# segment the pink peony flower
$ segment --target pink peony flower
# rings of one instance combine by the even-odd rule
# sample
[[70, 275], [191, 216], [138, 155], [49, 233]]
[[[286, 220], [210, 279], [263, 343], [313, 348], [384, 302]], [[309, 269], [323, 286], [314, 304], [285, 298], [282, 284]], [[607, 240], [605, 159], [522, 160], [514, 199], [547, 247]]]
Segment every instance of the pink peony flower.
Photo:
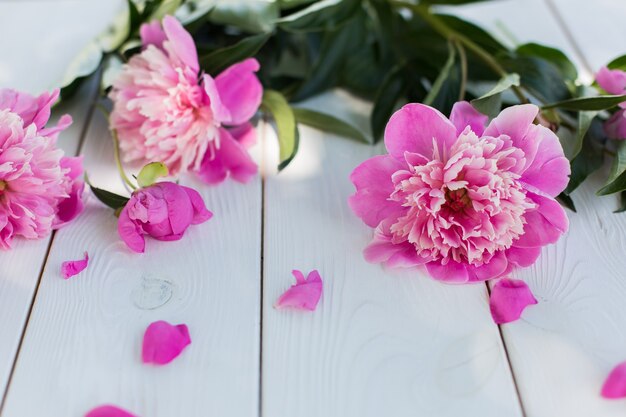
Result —
[[170, 182], [160, 182], [147, 187], [136, 190], [120, 213], [118, 224], [118, 233], [129, 248], [136, 252], [143, 253], [145, 249], [144, 233], [159, 240], [166, 241], [179, 240], [190, 225], [200, 224], [212, 218], [212, 213], [207, 210], [201, 196], [196, 190]]
[[[599, 86], [609, 94], [618, 95], [626, 94], [626, 72], [619, 70], [610, 70], [606, 67], [602, 67], [596, 75], [596, 80]], [[611, 138], [616, 139], [626, 139], [626, 102], [619, 103], [621, 109], [614, 113], [607, 121], [604, 126], [605, 133]]]
[[466, 103], [457, 103], [452, 110], [452, 122], [435, 109], [421, 104], [408, 104], [392, 116], [385, 130], [385, 144], [389, 154], [373, 157], [360, 165], [350, 174], [357, 191], [349, 200], [350, 207], [367, 225], [376, 229], [374, 238], [363, 254], [368, 262], [382, 262], [389, 266], [406, 266], [425, 265], [430, 275], [439, 280], [459, 283], [481, 281], [501, 276], [516, 266], [530, 266], [539, 255], [542, 246], [555, 242], [568, 229], [568, 220], [563, 208], [553, 199], [567, 186], [570, 167], [556, 135], [545, 127], [533, 124], [539, 108], [531, 104], [515, 106], [505, 109], [484, 129], [484, 117]]
[[45, 126], [50, 116], [50, 108], [59, 95], [58, 90], [35, 97], [9, 89], [2, 89], [0, 93], [0, 248], [9, 249], [14, 236], [20, 236], [30, 239], [40, 238], [49, 235], [51, 230], [62, 226], [76, 217], [83, 209], [82, 193], [85, 186], [81, 178], [82, 170], [82, 158], [65, 157], [63, 151], [55, 145], [59, 133], [70, 125], [72, 121], [70, 116], [66, 115], [61, 118], [56, 126], [47, 128]]
[[[126, 160], [161, 161], [167, 166], [172, 175], [189, 170], [195, 171], [205, 181], [212, 184], [222, 182], [229, 174], [237, 181], [245, 182], [256, 174], [258, 168], [246, 150], [251, 145], [249, 120], [256, 113], [262, 98], [262, 87], [255, 73], [259, 68], [258, 62], [252, 58], [233, 65], [215, 77], [200, 72], [197, 53], [193, 39], [175, 18], [167, 15], [163, 20], [162, 29], [159, 22], [144, 24], [140, 31], [144, 48], [142, 52], [132, 57], [114, 82], [110, 97], [114, 104], [111, 116], [111, 127], [117, 130], [121, 149]], [[240, 136], [241, 132], [248, 133], [245, 140]]]

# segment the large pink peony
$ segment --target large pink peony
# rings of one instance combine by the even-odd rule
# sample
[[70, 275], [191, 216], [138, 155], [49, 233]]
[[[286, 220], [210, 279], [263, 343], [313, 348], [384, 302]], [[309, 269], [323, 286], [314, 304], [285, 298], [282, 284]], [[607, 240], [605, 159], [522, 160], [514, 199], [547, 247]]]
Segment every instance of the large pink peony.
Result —
[[539, 108], [531, 104], [515, 106], [505, 109], [485, 128], [487, 118], [474, 110], [468, 102], [460, 102], [453, 107], [450, 121], [434, 108], [419, 104], [408, 104], [394, 114], [386, 127], [385, 144], [389, 154], [371, 158], [360, 165], [350, 174], [357, 191], [348, 201], [353, 210], [367, 225], [376, 229], [374, 239], [365, 250], [365, 258], [371, 262], [382, 262], [390, 266], [414, 266], [424, 264], [434, 279], [457, 283], [481, 281], [501, 276], [516, 266], [529, 266], [538, 258], [542, 246], [555, 242], [568, 229], [568, 220], [563, 208], [553, 199], [567, 186], [570, 167], [556, 135], [545, 127], [533, 124]]
[[63, 151], [55, 145], [59, 133], [71, 124], [71, 117], [67, 115], [61, 117], [57, 126], [46, 128], [52, 105], [59, 95], [59, 90], [36, 97], [4, 88], [0, 93], [0, 248], [9, 249], [14, 236], [20, 236], [30, 239], [40, 238], [49, 234], [53, 228], [60, 227], [77, 216], [83, 209], [82, 193], [84, 186], [81, 176], [83, 170], [81, 158], [65, 157]]
[[255, 73], [260, 68], [256, 59], [247, 59], [228, 68], [215, 78], [200, 72], [197, 52], [192, 37], [174, 17], [166, 16], [161, 24], [157, 21], [142, 26], [140, 31], [144, 50], [130, 59], [114, 82], [110, 97], [114, 104], [111, 116], [111, 127], [118, 132], [121, 149], [127, 161], [162, 161], [173, 175], [190, 170], [197, 172], [202, 179], [209, 183], [220, 183], [230, 174], [237, 181], [246, 181], [256, 174], [258, 168], [246, 150], [254, 141], [254, 131], [248, 123], [258, 109], [262, 96], [262, 87]]
[[[602, 67], [596, 75], [596, 81], [600, 87], [610, 94], [617, 95], [621, 95], [626, 94], [626, 72], [621, 70], [610, 70], [606, 67]], [[619, 106], [621, 107], [618, 111], [614, 113], [604, 125], [605, 132], [610, 138], [617, 139], [626, 139], [626, 102], [622, 102]]]

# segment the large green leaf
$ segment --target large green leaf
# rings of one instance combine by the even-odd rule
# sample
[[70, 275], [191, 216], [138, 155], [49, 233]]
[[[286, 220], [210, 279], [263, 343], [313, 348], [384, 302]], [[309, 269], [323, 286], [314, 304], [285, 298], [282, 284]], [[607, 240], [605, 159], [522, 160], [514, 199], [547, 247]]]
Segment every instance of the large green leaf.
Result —
[[604, 133], [602, 124], [599, 119], [594, 118], [591, 123], [583, 139], [581, 151], [570, 163], [571, 169], [570, 180], [564, 194], [570, 194], [591, 174], [603, 166], [604, 158]]
[[130, 198], [113, 193], [103, 189], [97, 188], [91, 185], [90, 184], [90, 188], [95, 197], [104, 204], [111, 208], [116, 210], [122, 208], [126, 205]]
[[541, 58], [553, 64], [559, 71], [564, 78], [574, 82], [578, 75], [576, 67], [564, 53], [558, 49], [535, 43], [528, 43], [518, 47], [515, 52], [521, 56], [532, 56]]
[[228, 67], [249, 57], [254, 56], [267, 41], [271, 35], [269, 32], [264, 34], [254, 35], [243, 39], [235, 44], [214, 51], [199, 58], [200, 67], [205, 70], [208, 74], [215, 76]]
[[626, 70], [626, 55], [622, 55], [622, 56], [616, 58], [606, 65], [610, 69], [617, 69]]
[[541, 107], [544, 109], [559, 108], [567, 110], [578, 111], [600, 111], [609, 109], [625, 101], [626, 101], [626, 95], [602, 95], [600, 96], [575, 98], [548, 104]]
[[371, 144], [371, 140], [362, 132], [358, 129], [350, 124], [339, 119], [331, 115], [304, 108], [292, 108], [297, 122], [313, 127], [317, 129], [359, 141], [359, 142]]
[[479, 111], [484, 114], [494, 117], [500, 112], [502, 104], [501, 94], [505, 91], [513, 86], [520, 86], [520, 76], [515, 73], [511, 73], [500, 79], [492, 89], [482, 96], [471, 101], [471, 104]]
[[270, 113], [275, 120], [279, 145], [279, 162], [278, 169], [282, 170], [291, 162], [297, 151], [299, 143], [299, 134], [295, 117], [293, 110], [288, 103], [286, 99], [280, 92], [273, 90], [265, 90], [263, 96], [262, 104], [261, 105], [262, 109]]
[[509, 73], [516, 73], [520, 75], [520, 85], [538, 99], [543, 102], [550, 102], [570, 99], [572, 95], [568, 86], [562, 76], [559, 69], [549, 61], [539, 57], [533, 56], [514, 56], [516, 57], [501, 58], [500, 62]]
[[429, 92], [423, 101], [424, 104], [430, 105], [436, 108], [445, 114], [449, 114], [454, 103], [459, 99], [461, 84], [461, 75], [460, 64], [457, 58], [457, 54], [454, 47], [450, 42], [448, 59], [441, 69], [437, 77], [434, 81]]
[[392, 114], [397, 108], [398, 101], [406, 95], [406, 83], [403, 72], [404, 66], [397, 66], [390, 71], [385, 78], [377, 93], [371, 116], [371, 124], [374, 141], [377, 142], [382, 138], [385, 127]]
[[61, 98], [66, 99], [75, 93], [82, 81], [94, 73], [99, 68], [103, 55], [103, 51], [97, 42], [91, 42], [74, 58], [68, 67], [61, 83]]
[[578, 113], [577, 127], [575, 133], [570, 133], [568, 129], [562, 129], [562, 132], [559, 132], [559, 137], [566, 157], [571, 161], [580, 153], [585, 136], [593, 120], [597, 115], [598, 111], [582, 111]]
[[304, 9], [282, 18], [277, 23], [280, 28], [288, 31], [301, 32], [325, 31], [334, 30], [344, 24], [353, 17], [361, 7], [361, 0], [322, 0], [314, 3]]
[[252, 33], [264, 33], [272, 31], [280, 15], [279, 5], [277, 1], [257, 0], [239, 0], [223, 1], [213, 0], [212, 3], [215, 7], [208, 17], [211, 22], [223, 25], [233, 26], [242, 31]]
[[616, 155], [614, 158], [608, 180], [602, 188], [596, 192], [599, 195], [608, 195], [626, 190], [626, 141], [620, 141], [618, 145]]

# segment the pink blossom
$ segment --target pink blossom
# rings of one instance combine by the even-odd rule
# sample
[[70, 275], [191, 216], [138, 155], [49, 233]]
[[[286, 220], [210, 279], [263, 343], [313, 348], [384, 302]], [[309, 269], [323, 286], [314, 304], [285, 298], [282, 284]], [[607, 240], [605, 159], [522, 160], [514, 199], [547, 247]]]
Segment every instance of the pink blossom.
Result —
[[451, 121], [435, 109], [421, 104], [408, 104], [392, 116], [385, 130], [385, 144], [389, 154], [374, 157], [362, 163], [350, 174], [357, 191], [349, 200], [350, 208], [369, 226], [376, 229], [373, 240], [364, 252], [366, 260], [387, 265], [410, 267], [423, 264], [434, 279], [458, 283], [482, 281], [501, 276], [515, 267], [531, 265], [538, 257], [542, 246], [555, 242], [568, 229], [568, 220], [563, 208], [553, 199], [567, 186], [570, 167], [556, 135], [545, 127], [533, 124], [539, 108], [531, 104], [515, 106], [505, 109], [481, 132], [485, 119], [470, 106], [457, 102], [452, 111]]
[[73, 261], [66, 261], [62, 263], [61, 270], [62, 277], [65, 279], [69, 279], [69, 278], [78, 274], [88, 267], [89, 259], [88, 252], [84, 252], [84, 259]]
[[537, 301], [526, 283], [520, 280], [504, 278], [497, 281], [491, 290], [491, 294], [489, 302], [491, 315], [496, 324], [500, 324], [512, 322], [518, 320], [527, 306], [537, 304]]
[[317, 270], [311, 271], [305, 279], [304, 274], [298, 270], [293, 270], [292, 273], [297, 282], [293, 285], [279, 297], [275, 304], [275, 308], [292, 308], [313, 311], [315, 310], [322, 294], [322, 278]]
[[14, 236], [21, 236], [30, 240], [50, 235], [51, 230], [62, 226], [76, 217], [83, 209], [82, 193], [84, 188], [82, 177], [82, 158], [65, 157], [63, 151], [57, 147], [56, 143], [59, 133], [71, 124], [71, 117], [67, 115], [61, 117], [57, 125], [52, 127], [46, 127], [50, 114], [50, 108], [59, 96], [58, 90], [35, 97], [9, 89], [2, 89], [0, 93], [0, 248], [9, 249]]
[[601, 392], [602, 397], [609, 399], [617, 399], [626, 397], [626, 362], [622, 362], [613, 368], [604, 383]]
[[[609, 94], [618, 95], [626, 94], [626, 72], [618, 69], [610, 70], [606, 67], [602, 67], [596, 75], [596, 80], [599, 86]], [[610, 138], [617, 139], [626, 139], [626, 101], [619, 104], [620, 109], [614, 113], [604, 125], [605, 132]]]
[[169, 363], [177, 357], [191, 342], [188, 327], [184, 324], [176, 325], [172, 325], [164, 321], [157, 321], [150, 324], [146, 330], [144, 336], [142, 348], [142, 359], [143, 363], [150, 364], [163, 365]]
[[249, 121], [257, 111], [262, 98], [262, 87], [255, 73], [259, 68], [258, 62], [251, 58], [231, 66], [215, 77], [201, 72], [193, 39], [175, 18], [166, 15], [161, 26], [158, 21], [143, 25], [140, 30], [144, 50], [130, 59], [114, 82], [110, 97], [114, 104], [111, 116], [111, 127], [117, 130], [121, 149], [127, 161], [162, 161], [173, 175], [189, 170], [194, 171], [205, 181], [212, 184], [221, 182], [229, 175], [238, 181], [245, 182], [256, 174], [258, 168], [246, 150], [254, 141], [244, 140], [237, 134], [243, 125], [245, 132]]
[[103, 405], [93, 409], [84, 416], [87, 417], [137, 417], [131, 413], [116, 406], [110, 405]]
[[145, 249], [144, 235], [146, 234], [163, 241], [179, 240], [190, 225], [200, 224], [212, 218], [212, 213], [207, 210], [201, 196], [196, 190], [170, 182], [160, 182], [150, 186], [136, 190], [120, 213], [118, 224], [118, 233], [127, 246], [134, 251], [143, 253]]

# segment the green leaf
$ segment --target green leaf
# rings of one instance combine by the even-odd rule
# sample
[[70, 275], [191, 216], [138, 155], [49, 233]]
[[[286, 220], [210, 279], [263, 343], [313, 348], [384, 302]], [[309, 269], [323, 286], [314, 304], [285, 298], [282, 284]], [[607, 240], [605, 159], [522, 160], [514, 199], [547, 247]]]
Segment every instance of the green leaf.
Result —
[[603, 166], [604, 160], [604, 144], [602, 143], [605, 139], [602, 123], [598, 118], [594, 118], [591, 123], [584, 137], [582, 144], [582, 148], [578, 155], [570, 162], [571, 170], [570, 180], [564, 193], [569, 195], [591, 174]]
[[151, 9], [148, 17], [143, 20], [149, 22], [155, 20], [161, 21], [166, 15], [174, 15], [177, 10], [182, 4], [182, 0], [160, 0], [155, 2], [157, 6]]
[[557, 200], [563, 205], [574, 212], [576, 212], [576, 210], [574, 202], [572, 198], [568, 194], [562, 193], [557, 196]]
[[272, 33], [266, 33], [247, 37], [233, 45], [216, 50], [199, 58], [200, 67], [210, 74], [215, 76], [225, 69], [234, 64], [255, 55], [267, 41], [270, 37]]
[[429, 4], [436, 5], [460, 5], [473, 3], [489, 1], [490, 0], [424, 0], [424, 2]]
[[597, 195], [607, 195], [626, 190], [626, 141], [620, 141], [618, 145], [616, 155], [614, 158], [608, 180], [601, 189], [597, 191]]
[[511, 73], [516, 73], [520, 75], [520, 85], [538, 99], [542, 102], [551, 102], [569, 99], [572, 95], [569, 88], [559, 70], [553, 63], [542, 58], [534, 56], [516, 56], [500, 58], [500, 62], [507, 71]]
[[622, 55], [622, 56], [616, 58], [606, 65], [610, 69], [617, 69], [626, 70], [626, 55]]
[[564, 53], [558, 49], [535, 43], [528, 43], [518, 47], [516, 50], [516, 54], [523, 56], [533, 56], [541, 58], [553, 64], [559, 71], [563, 77], [571, 81], [575, 81], [578, 75], [576, 67]]
[[279, 147], [279, 161], [278, 169], [282, 170], [289, 164], [297, 152], [299, 141], [299, 135], [296, 121], [294, 113], [284, 96], [280, 92], [273, 90], [265, 90], [263, 96], [261, 107], [266, 111], [272, 114], [276, 124]]
[[520, 86], [520, 76], [514, 72], [501, 78], [491, 90], [482, 96], [471, 101], [471, 103], [476, 109], [482, 113], [493, 117], [497, 115], [500, 111], [502, 103], [501, 96], [502, 93], [513, 86]]
[[624, 191], [620, 193], [620, 204], [618, 209], [613, 212], [615, 213], [621, 213], [626, 211], [626, 191]]
[[111, 87], [113, 82], [118, 76], [122, 68], [123, 63], [121, 59], [116, 55], [110, 55], [105, 58], [103, 63], [103, 67], [101, 81], [101, 89], [102, 95], [106, 95], [107, 90]]
[[406, 83], [403, 74], [404, 66], [396, 66], [387, 75], [377, 93], [371, 116], [371, 123], [374, 142], [378, 142], [382, 138], [385, 127], [390, 117], [397, 108], [397, 103], [405, 94]]
[[90, 188], [95, 197], [104, 204], [111, 208], [115, 210], [122, 208], [126, 205], [130, 198], [113, 193], [103, 189], [97, 188], [91, 185], [90, 184]]
[[128, 18], [128, 35], [131, 35], [137, 32], [142, 22], [140, 13], [136, 5], [133, 0], [127, 0], [128, 10], [129, 15]]
[[292, 108], [297, 122], [310, 126], [317, 129], [331, 133], [348, 138], [354, 139], [363, 143], [371, 144], [371, 141], [358, 129], [350, 124], [339, 119], [331, 115], [304, 108]]
[[361, 6], [361, 0], [322, 0], [312, 4], [304, 9], [280, 19], [277, 23], [280, 28], [284, 30], [296, 32], [332, 31], [344, 24], [354, 16]]
[[548, 104], [542, 106], [543, 109], [558, 108], [575, 111], [599, 111], [609, 109], [625, 101], [626, 101], [626, 95], [604, 95], [600, 96], [575, 98]]
[[255, 33], [263, 33], [273, 31], [276, 22], [280, 16], [279, 4], [275, 1], [259, 0], [234, 0], [232, 1], [214, 1], [215, 8], [208, 17], [211, 22], [222, 25], [228, 25], [233, 26], [244, 32]]
[[168, 169], [163, 163], [159, 162], [153, 162], [149, 163], [143, 167], [137, 176], [137, 182], [140, 187], [147, 187], [151, 185], [155, 182], [157, 178], [165, 177], [169, 175]]
[[68, 67], [61, 83], [61, 98], [66, 99], [76, 92], [81, 82], [95, 72], [98, 68], [102, 60], [103, 52], [97, 42], [91, 42], [74, 58]]
[[423, 101], [424, 104], [432, 106], [440, 110], [443, 114], [448, 114], [453, 104], [458, 100], [460, 89], [460, 69], [456, 59], [456, 51], [453, 45], [449, 42], [448, 47], [449, 51], [448, 58], [431, 87], [429, 92]]
[[278, 0], [281, 9], [283, 9], [283, 10], [292, 8], [300, 6], [314, 2], [315, 0]]
[[569, 134], [569, 130], [565, 129], [558, 135], [566, 157], [571, 161], [579, 154], [582, 148], [585, 136], [593, 120], [597, 115], [598, 111], [580, 111], [578, 114], [577, 128], [575, 134]]

